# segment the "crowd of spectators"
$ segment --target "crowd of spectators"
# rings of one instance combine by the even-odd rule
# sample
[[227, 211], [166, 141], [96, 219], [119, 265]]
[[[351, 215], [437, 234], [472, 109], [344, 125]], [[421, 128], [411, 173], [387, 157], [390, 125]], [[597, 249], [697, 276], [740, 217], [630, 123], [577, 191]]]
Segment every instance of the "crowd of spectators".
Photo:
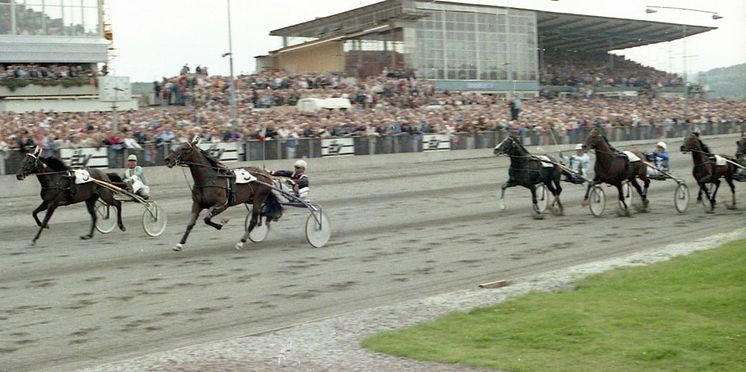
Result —
[[0, 64], [0, 80], [20, 79], [43, 80], [58, 80], [70, 78], [90, 78], [95, 76], [94, 64], [88, 64], [84, 65], [80, 64]]
[[107, 145], [140, 149], [145, 146], [184, 142], [196, 136], [212, 142], [240, 141], [258, 139], [347, 136], [388, 136], [401, 134], [438, 133], [448, 134], [494, 130], [509, 130], [515, 133], [531, 131], [547, 134], [551, 129], [565, 141], [574, 142], [583, 140], [576, 135], [591, 127], [648, 128], [650, 137], [660, 136], [672, 125], [697, 125], [746, 120], [746, 101], [693, 99], [689, 103], [690, 117], [682, 121], [684, 101], [657, 98], [613, 99], [596, 98], [588, 99], [555, 99], [537, 98], [521, 102], [519, 120], [511, 120], [511, 114], [505, 101], [450, 92], [437, 106], [398, 107], [385, 100], [370, 106], [359, 105], [349, 111], [323, 111], [316, 114], [302, 114], [294, 110], [253, 110], [249, 102], [241, 102], [238, 106], [238, 130], [233, 132], [225, 102], [219, 102], [209, 105], [161, 108], [155, 108], [119, 113], [119, 133], [111, 132], [111, 112], [73, 113], [0, 113], [0, 150], [25, 149], [35, 143], [53, 151], [65, 147], [97, 147]]
[[638, 63], [617, 55], [601, 52], [581, 52], [548, 50], [543, 53], [544, 60], [543, 67], [540, 73], [540, 82], [544, 85], [571, 86], [600, 87], [633, 87], [642, 88], [671, 87], [682, 86], [683, 80], [678, 75], [664, 72]]

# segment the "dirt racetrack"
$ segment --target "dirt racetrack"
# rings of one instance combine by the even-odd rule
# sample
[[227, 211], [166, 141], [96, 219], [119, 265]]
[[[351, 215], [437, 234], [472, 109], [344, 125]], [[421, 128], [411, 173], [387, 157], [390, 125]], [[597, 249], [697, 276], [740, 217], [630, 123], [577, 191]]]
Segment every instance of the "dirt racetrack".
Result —
[[[310, 160], [313, 200], [323, 206], [332, 221], [334, 232], [328, 246], [315, 250], [304, 241], [303, 228], [307, 212], [291, 208], [273, 228], [265, 242], [237, 251], [232, 247], [242, 233], [245, 209], [237, 207], [224, 214], [232, 220], [221, 232], [198, 223], [182, 253], [169, 250], [183, 232], [191, 202], [180, 170], [173, 170], [174, 185], [153, 190], [154, 197], [169, 212], [169, 227], [161, 238], [147, 238], [140, 227], [141, 209], [132, 203], [125, 206], [126, 233], [116, 231], [84, 242], [78, 238], [89, 226], [84, 206], [61, 208], [35, 247], [28, 244], [36, 229], [29, 212], [39, 203], [38, 197], [0, 198], [0, 299], [0, 370], [68, 370], [216, 339], [257, 333], [363, 308], [475, 286], [481, 282], [520, 276], [623, 254], [646, 247], [681, 241], [732, 230], [745, 224], [746, 184], [736, 184], [742, 210], [726, 210], [722, 202], [730, 200], [730, 189], [723, 183], [715, 215], [706, 215], [700, 205], [691, 204], [686, 214], [677, 214], [673, 206], [674, 181], [654, 181], [650, 187], [651, 212], [626, 218], [614, 214], [616, 191], [608, 188], [606, 216], [594, 219], [587, 208], [579, 207], [584, 187], [564, 183], [565, 216], [535, 221], [529, 217], [529, 191], [519, 188], [508, 189], [507, 211], [498, 211], [495, 194], [507, 176], [507, 158], [484, 158], [414, 164], [410, 167], [370, 167], [334, 172], [315, 172]], [[685, 179], [695, 200], [696, 190], [691, 176], [692, 158], [677, 151], [680, 143], [670, 142], [672, 173]], [[716, 151], [731, 154], [735, 151], [732, 137], [706, 141]]]

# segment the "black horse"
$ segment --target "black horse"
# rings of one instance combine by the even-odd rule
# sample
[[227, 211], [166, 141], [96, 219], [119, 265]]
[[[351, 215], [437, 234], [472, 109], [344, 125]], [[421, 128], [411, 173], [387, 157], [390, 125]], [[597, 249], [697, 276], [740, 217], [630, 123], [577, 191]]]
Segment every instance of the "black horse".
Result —
[[[649, 203], [647, 196], [647, 192], [650, 184], [650, 180], [647, 176], [647, 166], [641, 161], [630, 161], [627, 156], [621, 155], [622, 152], [612, 147], [607, 138], [594, 128], [590, 132], [585, 142], [587, 146], [595, 152], [596, 158], [594, 166], [594, 171], [595, 177], [589, 184], [584, 197], [583, 205], [587, 205], [590, 193], [593, 187], [598, 184], [604, 183], [615, 186], [618, 191], [619, 204], [620, 208], [618, 214], [624, 216], [630, 215], [627, 203], [626, 204], [623, 189], [623, 182], [627, 181], [632, 185], [641, 197], [643, 204], [639, 211], [646, 211]], [[646, 159], [642, 153], [635, 151], [630, 151], [640, 159]], [[638, 178], [644, 182], [642, 188], [637, 181]]]
[[[100, 198], [108, 204], [116, 208], [118, 225], [121, 230], [125, 231], [121, 216], [121, 202], [115, 199], [111, 190], [94, 182], [75, 184], [74, 176], [71, 176], [72, 170], [59, 159], [54, 157], [41, 157], [41, 149], [37, 148], [33, 153], [28, 153], [16, 175], [18, 180], [24, 180], [26, 176], [35, 174], [41, 185], [41, 194], [42, 202], [31, 214], [40, 228], [32, 241], [34, 245], [44, 228], [48, 228], [48, 223], [54, 212], [59, 206], [75, 204], [84, 201], [91, 218], [90, 232], [86, 235], [81, 236], [81, 239], [89, 239], [93, 236], [97, 217], [95, 209], [96, 201]], [[87, 170], [91, 178], [106, 182], [110, 182], [109, 176], [101, 170], [91, 168]], [[43, 222], [38, 219], [38, 213], [47, 209]]]
[[742, 168], [738, 169], [734, 178], [736, 180], [740, 182], [746, 181], [746, 137], [742, 132], [742, 137], [736, 142], [737, 150], [735, 154], [734, 159]]
[[243, 204], [252, 204], [252, 211], [250, 223], [240, 241], [235, 246], [239, 250], [247, 240], [250, 233], [260, 221], [261, 216], [266, 217], [265, 223], [278, 220], [282, 216], [283, 208], [271, 186], [273, 181], [271, 176], [261, 169], [255, 168], [243, 168], [257, 178], [258, 182], [235, 184], [233, 171], [225, 167], [216, 159], [198, 147], [198, 138], [194, 140], [183, 144], [171, 152], [166, 159], [166, 165], [170, 168], [183, 165], [189, 168], [193, 178], [191, 218], [179, 243], [172, 248], [176, 251], [181, 251], [201, 211], [207, 209], [207, 214], [203, 221], [208, 225], [218, 230], [222, 229], [223, 224], [213, 222], [212, 218], [221, 213], [232, 206]]
[[531, 155], [520, 143], [516, 138], [509, 136], [494, 148], [494, 155], [506, 154], [510, 157], [509, 180], [501, 186], [501, 200], [504, 199], [506, 189], [515, 186], [523, 186], [531, 191], [533, 207], [532, 212], [534, 218], [541, 219], [542, 217], [537, 203], [536, 184], [544, 184], [554, 197], [551, 209], [554, 215], [563, 215], [563, 207], [559, 197], [562, 191], [560, 183], [562, 172], [561, 168], [555, 164], [550, 167], [544, 166], [538, 157]]
[[[735, 186], [733, 181], [737, 171], [737, 167], [733, 163], [727, 162], [723, 165], [717, 165], [715, 155], [711, 153], [709, 147], [705, 145], [696, 133], [690, 133], [685, 139], [683, 144], [679, 149], [684, 153], [691, 152], [694, 166], [692, 172], [694, 178], [699, 186], [699, 190], [697, 200], [698, 203], [702, 201], [702, 195], [703, 191], [709, 203], [709, 208], [705, 212], [713, 214], [716, 203], [716, 195], [721, 183], [720, 178], [724, 178], [728, 184], [732, 192], [732, 205], [725, 204], [727, 209], [735, 209], [736, 205]], [[707, 184], [714, 184], [714, 191], [710, 194]], [[738, 161], [725, 155], [719, 155], [723, 158], [729, 161]]]

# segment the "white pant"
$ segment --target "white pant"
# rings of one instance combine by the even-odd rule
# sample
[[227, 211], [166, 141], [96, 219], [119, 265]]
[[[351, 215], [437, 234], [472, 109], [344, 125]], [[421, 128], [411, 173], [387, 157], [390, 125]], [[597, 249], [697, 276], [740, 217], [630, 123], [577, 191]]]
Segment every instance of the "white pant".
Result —
[[[307, 200], [308, 200], [309, 189], [310, 188], [306, 187], [298, 190], [298, 194], [297, 195], [300, 199]], [[296, 195], [295, 191], [291, 186], [286, 183], [280, 183], [280, 188], [285, 192], [294, 195]]]
[[659, 177], [663, 175], [660, 170], [652, 167], [648, 167], [647, 170], [647, 176], [652, 177]]
[[138, 176], [134, 175], [127, 179], [131, 182], [131, 186], [134, 193], [143, 196], [149, 196], [149, 186], [145, 185]]

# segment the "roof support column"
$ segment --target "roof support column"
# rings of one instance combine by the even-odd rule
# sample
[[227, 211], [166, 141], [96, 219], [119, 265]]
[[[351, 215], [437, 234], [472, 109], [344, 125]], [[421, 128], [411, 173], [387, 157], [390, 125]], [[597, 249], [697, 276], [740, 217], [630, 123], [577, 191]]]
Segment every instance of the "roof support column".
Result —
[[[608, 67], [607, 67], [609, 71], [613, 71], [614, 69], [614, 58], [612, 54], [611, 53], [607, 53], [608, 55]], [[614, 46], [613, 39], [609, 38], [608, 40], [609, 50], [613, 50], [614, 48]]]

